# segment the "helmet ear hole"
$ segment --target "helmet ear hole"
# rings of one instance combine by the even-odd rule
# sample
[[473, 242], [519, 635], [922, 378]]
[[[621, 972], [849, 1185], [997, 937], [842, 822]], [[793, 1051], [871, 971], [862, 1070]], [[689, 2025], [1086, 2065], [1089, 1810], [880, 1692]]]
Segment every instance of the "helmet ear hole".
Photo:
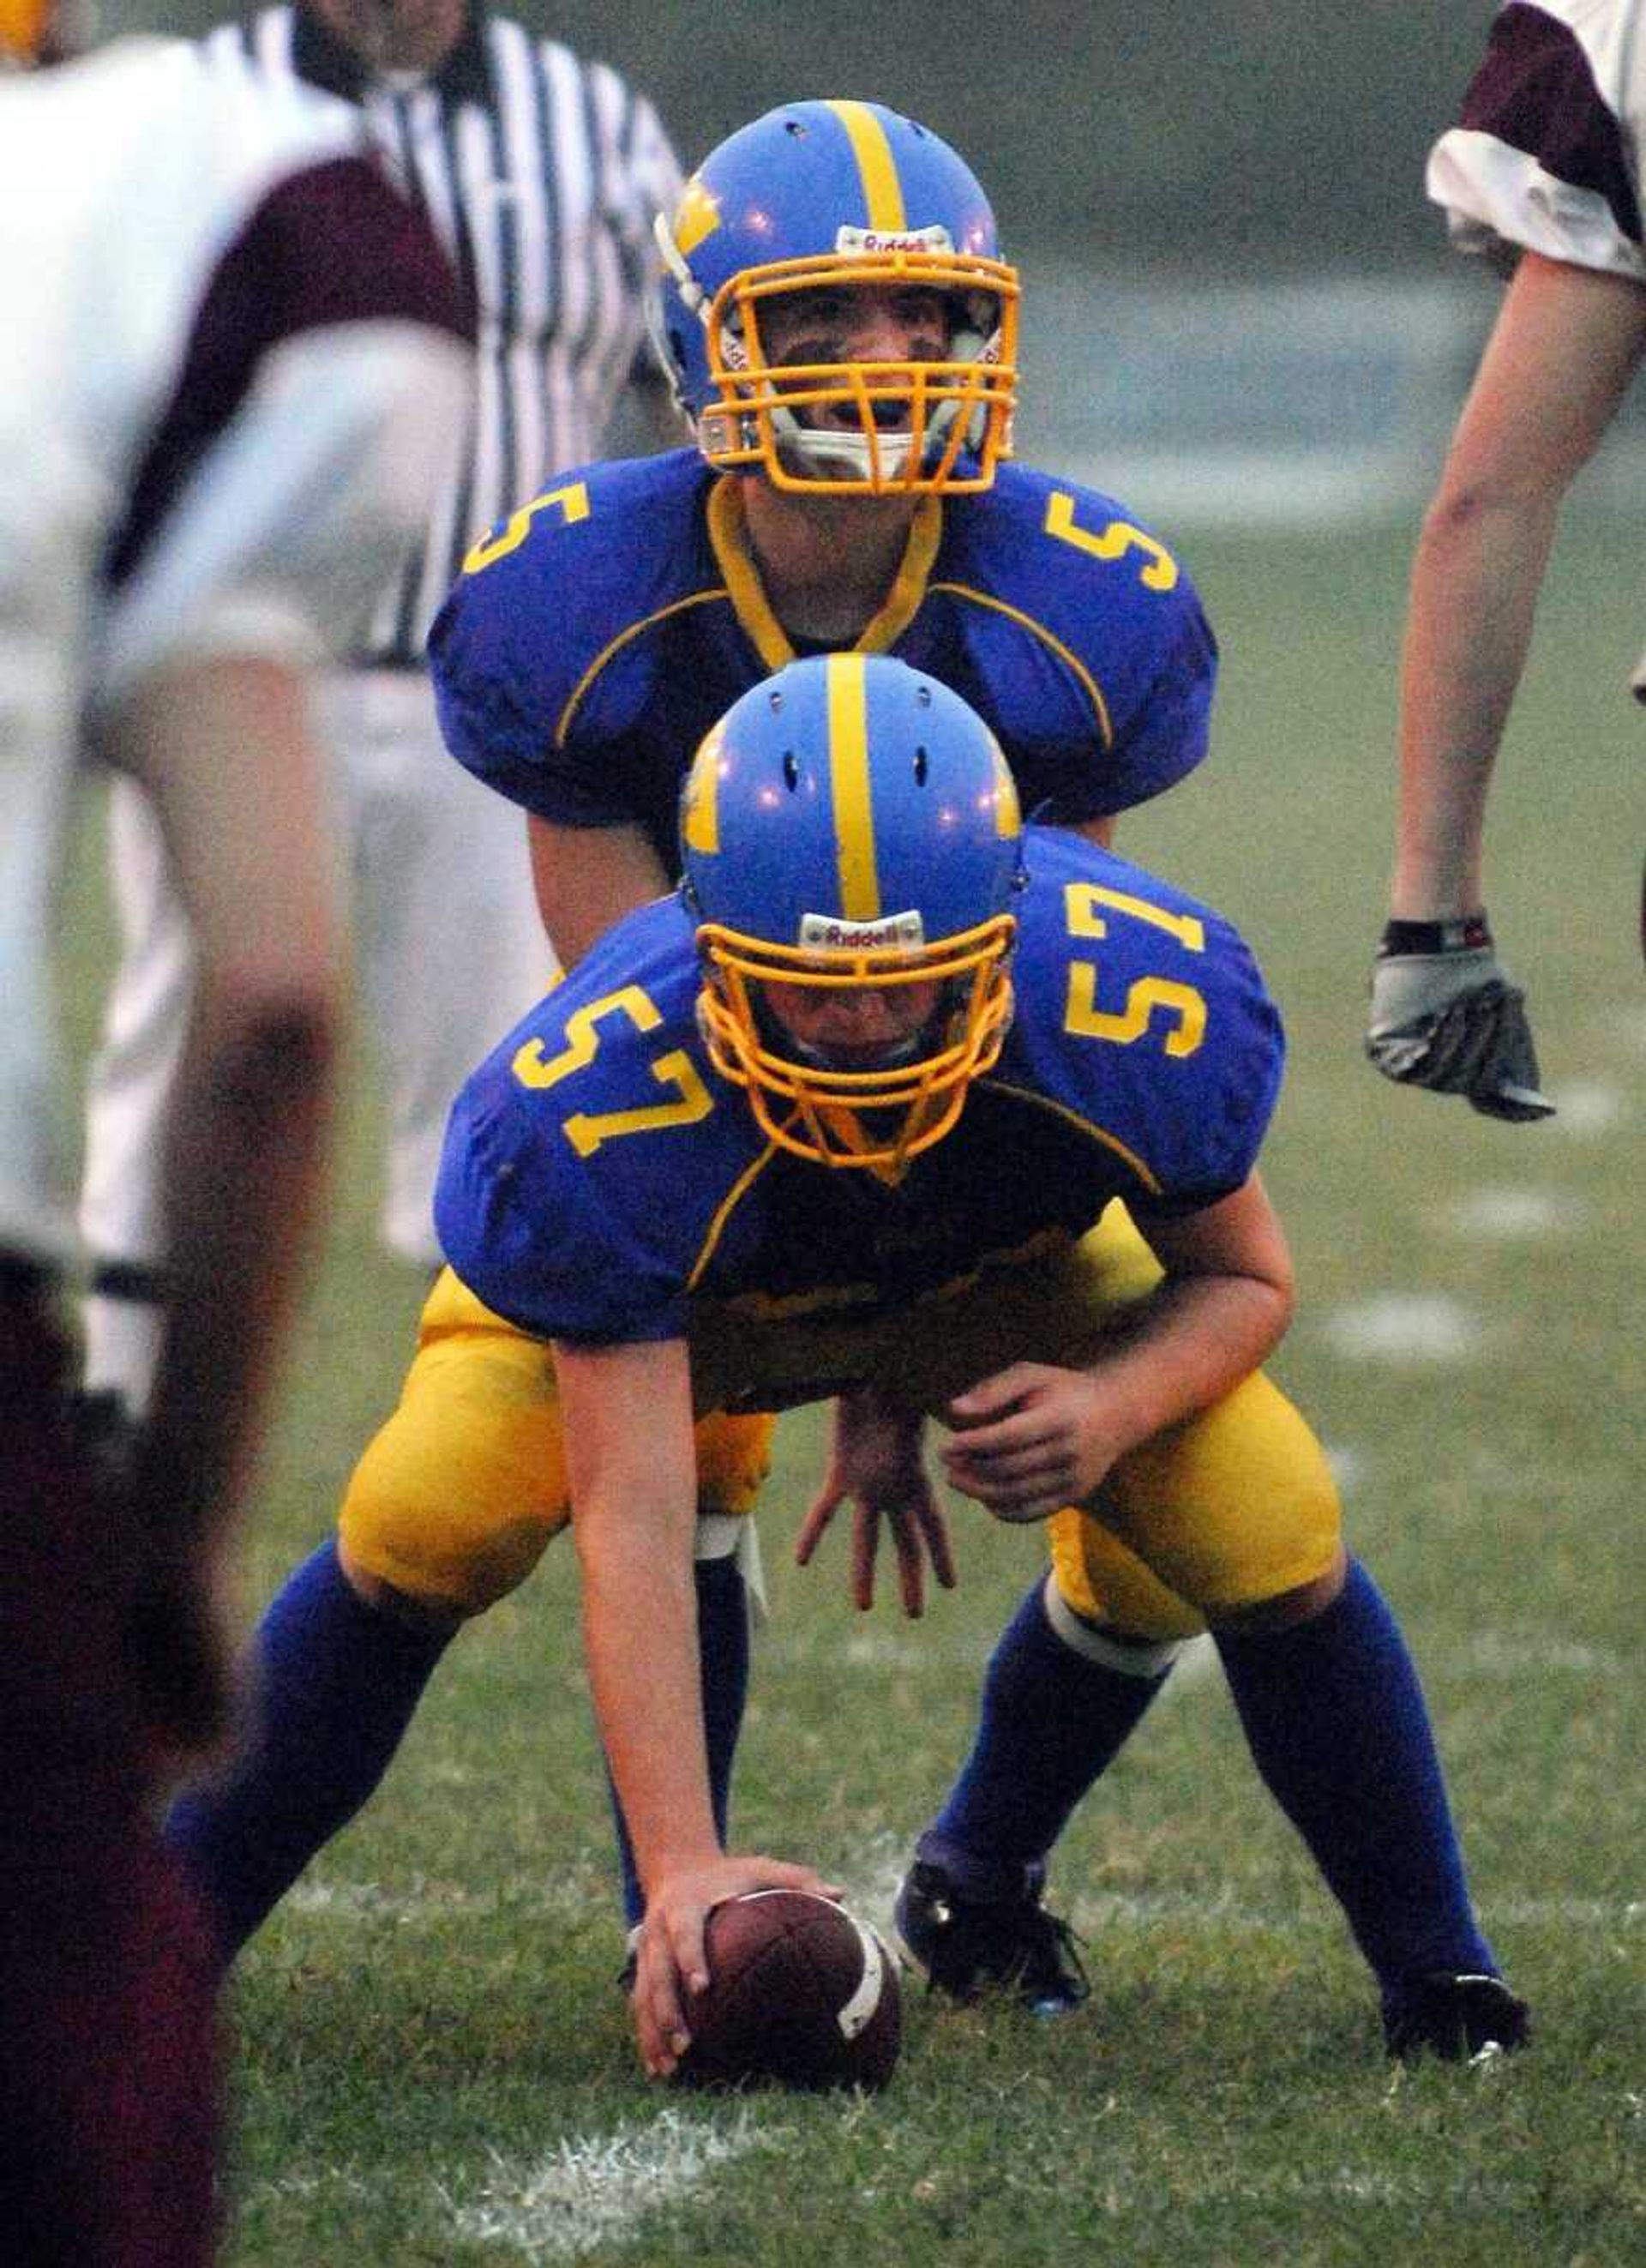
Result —
[[790, 792], [796, 792], [799, 786], [800, 770], [797, 758], [792, 749], [784, 753], [782, 769], [784, 784]]
[[916, 747], [914, 761], [914, 775], [917, 785], [924, 786], [928, 777], [930, 761], [927, 750], [923, 745]]

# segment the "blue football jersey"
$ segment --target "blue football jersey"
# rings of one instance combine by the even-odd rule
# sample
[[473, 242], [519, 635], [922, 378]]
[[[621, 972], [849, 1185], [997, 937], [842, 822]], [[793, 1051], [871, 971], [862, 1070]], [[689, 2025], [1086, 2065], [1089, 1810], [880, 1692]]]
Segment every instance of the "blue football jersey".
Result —
[[[688, 450], [566, 474], [476, 547], [431, 631], [430, 659], [443, 733], [463, 765], [532, 812], [567, 826], [641, 825], [669, 873], [677, 873], [676, 808], [680, 783], [704, 733], [749, 687], [797, 656], [770, 608], [747, 544], [738, 485]], [[985, 718], [1011, 764], [1025, 811], [1072, 825], [1148, 800], [1194, 768], [1205, 755], [1216, 649], [1195, 591], [1174, 557], [1111, 498], [1025, 468], [1003, 466], [987, 494], [921, 502], [894, 585], [857, 648], [893, 655], [947, 683]]]
[[481, 1300], [521, 1328], [547, 1336], [612, 1344], [685, 1334], [695, 1300], [736, 1301], [742, 1312], [872, 1318], [1047, 1235], [1077, 1238], [1118, 1196], [1146, 1226], [1150, 1212], [1194, 1211], [1238, 1188], [1250, 1174], [1279, 1088], [1283, 1051], [1279, 1018], [1247, 947], [1222, 917], [1142, 871], [1057, 828], [1025, 830], [1029, 882], [1018, 905], [1014, 1021], [996, 1069], [973, 1085], [955, 1129], [890, 1182], [864, 1168], [834, 1168], [795, 1157], [761, 1136], [744, 1093], [712, 1069], [694, 1013], [702, 978], [690, 915], [675, 896], [658, 901], [621, 921], [477, 1070], [454, 1106], [437, 1195], [437, 1224], [451, 1264]]

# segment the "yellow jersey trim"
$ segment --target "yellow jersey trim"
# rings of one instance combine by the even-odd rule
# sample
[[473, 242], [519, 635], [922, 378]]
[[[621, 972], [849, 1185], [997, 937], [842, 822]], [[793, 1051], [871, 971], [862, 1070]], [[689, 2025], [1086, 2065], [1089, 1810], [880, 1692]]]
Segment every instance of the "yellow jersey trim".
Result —
[[1057, 655], [1080, 682], [1091, 702], [1106, 750], [1113, 747], [1113, 731], [1106, 703], [1096, 679], [1074, 652], [1041, 623], [1020, 609], [985, 592], [959, 583], [945, 582], [931, 585], [931, 589], [950, 593], [1004, 615], [1020, 625]]
[[717, 1298], [713, 1304], [716, 1311], [735, 1319], [765, 1322], [816, 1319], [827, 1324], [837, 1319], [849, 1328], [859, 1323], [871, 1325], [893, 1314], [919, 1311], [928, 1303], [951, 1301], [968, 1295], [990, 1277], [1073, 1248], [1080, 1240], [1060, 1227], [1040, 1229], [1021, 1244], [988, 1250], [962, 1272], [905, 1297], [875, 1284], [860, 1283], [820, 1286], [805, 1292], [775, 1293], [753, 1291]]
[[1030, 1104], [1062, 1119], [1120, 1158], [1135, 1174], [1150, 1194], [1160, 1195], [1162, 1184], [1141, 1158], [1119, 1138], [1063, 1104], [1008, 1082], [987, 1077], [977, 1085]]
[[689, 1275], [686, 1288], [688, 1296], [694, 1292], [718, 1246], [727, 1221], [751, 1186], [778, 1152], [778, 1145], [769, 1141], [765, 1148], [739, 1175], [712, 1217], [697, 1258]]
[[554, 747], [563, 748], [574, 718], [592, 683], [619, 651], [649, 629], [676, 614], [705, 603], [724, 602], [729, 595], [724, 588], [716, 586], [685, 596], [627, 626], [599, 652], [578, 680], [560, 714], [555, 728]]
[[[709, 496], [705, 518], [710, 543], [738, 621], [768, 670], [776, 671], [796, 659], [796, 650], [769, 603], [749, 542], [738, 475], [727, 474], [717, 479]], [[922, 602], [943, 531], [941, 499], [930, 495], [922, 498], [912, 519], [903, 556], [885, 600], [849, 651], [862, 653], [886, 652], [908, 625]]]

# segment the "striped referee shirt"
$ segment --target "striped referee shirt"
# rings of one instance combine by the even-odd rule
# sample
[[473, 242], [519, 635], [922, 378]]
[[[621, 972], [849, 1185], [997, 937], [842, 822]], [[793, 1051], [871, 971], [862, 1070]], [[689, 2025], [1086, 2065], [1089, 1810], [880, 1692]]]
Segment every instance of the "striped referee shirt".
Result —
[[613, 71], [472, 0], [462, 35], [450, 55], [426, 79], [377, 75], [322, 22], [300, 5], [277, 4], [206, 34], [205, 53], [296, 76], [360, 106], [370, 134], [446, 245], [476, 315], [477, 384], [468, 443], [450, 489], [432, 516], [426, 541], [377, 611], [364, 665], [418, 666], [429, 626], [473, 541], [560, 468], [592, 460], [641, 342], [652, 213], [672, 203], [680, 184], [679, 166], [651, 105]]

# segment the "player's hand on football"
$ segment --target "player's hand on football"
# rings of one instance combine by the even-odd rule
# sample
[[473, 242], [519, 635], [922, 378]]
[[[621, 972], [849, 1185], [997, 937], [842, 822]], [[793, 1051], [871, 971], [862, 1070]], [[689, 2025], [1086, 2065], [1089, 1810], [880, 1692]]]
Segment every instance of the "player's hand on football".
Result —
[[985, 1380], [952, 1402], [947, 1413], [955, 1431], [939, 1452], [951, 1484], [1003, 1521], [1036, 1521], [1091, 1494], [1115, 1460], [1133, 1444], [1116, 1430], [1110, 1396], [1092, 1373], [1022, 1361]]
[[854, 1606], [864, 1612], [874, 1603], [874, 1573], [882, 1525], [889, 1530], [896, 1554], [902, 1611], [912, 1619], [923, 1614], [927, 1561], [939, 1587], [954, 1588], [957, 1578], [946, 1521], [933, 1489], [923, 1455], [924, 1419], [920, 1413], [897, 1405], [871, 1385], [841, 1395], [837, 1402], [827, 1471], [797, 1535], [795, 1548], [797, 1565], [807, 1565], [841, 1504], [850, 1502], [853, 1511], [849, 1587]]
[[1446, 1094], [1463, 1094], [1478, 1112], [1506, 1121], [1525, 1123], [1552, 1116], [1555, 1107], [1540, 1090], [1539, 1068], [1522, 990], [1510, 982], [1496, 959], [1484, 917], [1452, 923], [1390, 923], [1374, 968], [1366, 1051], [1372, 1064], [1389, 1079]]
[[714, 1906], [753, 1890], [772, 1888], [802, 1890], [840, 1902], [845, 1894], [841, 1886], [827, 1882], [812, 1867], [761, 1856], [722, 1855], [664, 1875], [649, 1891], [646, 1915], [636, 1945], [636, 1970], [631, 2005], [640, 2058], [650, 2076], [668, 2078], [691, 2043], [687, 2011], [689, 1994], [703, 1992], [709, 1980], [705, 1946], [706, 1918]]

